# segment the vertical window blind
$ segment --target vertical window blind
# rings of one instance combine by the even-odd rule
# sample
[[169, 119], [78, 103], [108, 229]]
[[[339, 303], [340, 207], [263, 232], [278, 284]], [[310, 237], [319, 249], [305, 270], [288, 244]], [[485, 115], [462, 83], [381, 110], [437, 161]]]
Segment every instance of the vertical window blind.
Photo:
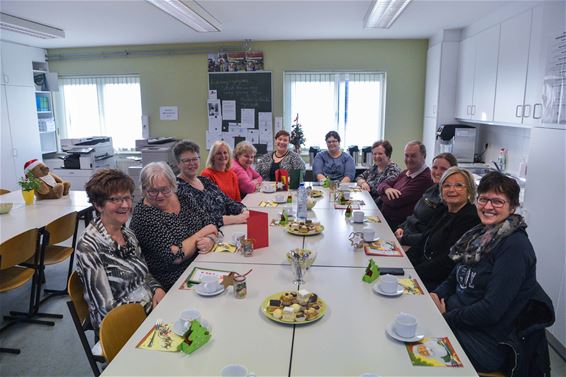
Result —
[[284, 124], [290, 126], [297, 113], [305, 134], [307, 146], [325, 146], [324, 135], [331, 130], [339, 132], [342, 138], [342, 147], [350, 145], [366, 146], [383, 137], [384, 100], [385, 96], [385, 74], [381, 72], [284, 72]]
[[140, 78], [136, 75], [128, 75], [126, 76], [65, 76], [60, 79], [60, 84], [65, 116], [63, 130], [63, 136], [69, 138], [78, 138], [92, 136], [112, 136], [114, 148], [118, 150], [132, 150], [135, 146], [135, 139], [142, 138]]

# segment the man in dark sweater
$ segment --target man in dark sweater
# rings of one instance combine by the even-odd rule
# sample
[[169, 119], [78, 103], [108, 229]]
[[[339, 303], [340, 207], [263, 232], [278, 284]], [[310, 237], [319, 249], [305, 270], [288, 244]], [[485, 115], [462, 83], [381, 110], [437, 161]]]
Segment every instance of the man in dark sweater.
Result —
[[404, 147], [404, 161], [406, 166], [406, 170], [402, 171], [397, 178], [391, 181], [382, 182], [378, 187], [377, 191], [382, 201], [381, 211], [392, 230], [395, 231], [400, 224], [411, 214], [416, 203], [420, 199], [423, 194], [433, 183], [430, 173], [430, 169], [425, 165], [426, 151], [425, 146], [419, 141], [411, 141]]

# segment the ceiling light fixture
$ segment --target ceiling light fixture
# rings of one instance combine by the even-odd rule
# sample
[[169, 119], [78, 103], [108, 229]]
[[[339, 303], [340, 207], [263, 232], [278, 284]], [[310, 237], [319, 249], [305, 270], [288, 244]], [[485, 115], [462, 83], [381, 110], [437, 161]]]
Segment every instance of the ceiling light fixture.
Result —
[[11, 31], [43, 39], [65, 38], [65, 32], [61, 29], [56, 28], [35, 22], [22, 18], [6, 14], [7, 13], [0, 13], [0, 29]]
[[374, 0], [372, 5], [369, 10], [364, 19], [365, 28], [389, 28], [395, 21], [411, 1], [412, 0]]
[[147, 1], [198, 32], [217, 32], [221, 31], [220, 27], [220, 23], [194, 0], [147, 0]]

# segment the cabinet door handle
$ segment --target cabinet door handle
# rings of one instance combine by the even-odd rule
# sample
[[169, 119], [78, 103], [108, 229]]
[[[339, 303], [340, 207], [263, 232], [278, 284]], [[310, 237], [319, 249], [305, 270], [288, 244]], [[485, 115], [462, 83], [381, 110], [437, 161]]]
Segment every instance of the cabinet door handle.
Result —
[[522, 117], [525, 118], [529, 118], [531, 115], [531, 105], [524, 105], [523, 110]]
[[[542, 104], [540, 103], [535, 103], [533, 107], [533, 119], [541, 119], [542, 115]], [[537, 115], [537, 106], [540, 110], [538, 117]]]
[[476, 111], [476, 105], [471, 105], [471, 114], [472, 116], [475, 115]]
[[437, 106], [435, 105], [432, 106], [432, 111], [433, 115], [436, 115], [437, 110]]
[[466, 114], [469, 115], [470, 115], [470, 105], [467, 105], [466, 110]]
[[521, 105], [517, 105], [516, 109], [515, 116], [520, 118], [521, 116], [521, 111], [523, 106]]

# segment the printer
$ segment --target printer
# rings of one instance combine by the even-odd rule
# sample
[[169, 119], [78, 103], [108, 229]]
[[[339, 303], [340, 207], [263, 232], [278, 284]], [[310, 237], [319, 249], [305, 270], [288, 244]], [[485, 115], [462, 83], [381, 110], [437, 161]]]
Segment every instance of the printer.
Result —
[[61, 149], [68, 154], [63, 159], [63, 169], [71, 169], [94, 170], [101, 168], [115, 168], [115, 161], [114, 150], [111, 137], [101, 136], [93, 137], [70, 139], [61, 139]]
[[145, 139], [137, 139], [135, 143], [136, 147], [136, 150], [141, 152], [142, 160], [142, 165], [145, 166], [152, 162], [157, 162], [161, 161], [166, 162], [172, 167], [176, 167], [177, 164], [173, 155], [172, 150], [178, 140], [171, 137], [159, 137], [161, 138]]

